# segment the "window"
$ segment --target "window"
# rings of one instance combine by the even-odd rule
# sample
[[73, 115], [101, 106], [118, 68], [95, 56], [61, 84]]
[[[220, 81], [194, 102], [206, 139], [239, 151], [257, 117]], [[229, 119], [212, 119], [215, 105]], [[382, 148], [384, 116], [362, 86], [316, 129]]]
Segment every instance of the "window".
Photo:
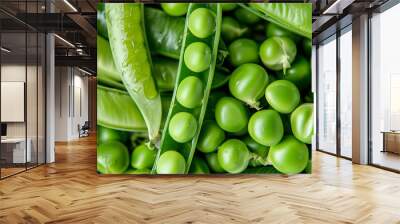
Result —
[[352, 35], [351, 26], [349, 26], [341, 32], [340, 40], [340, 106], [340, 155], [348, 158], [352, 158]]
[[318, 48], [318, 84], [317, 88], [318, 94], [318, 140], [317, 138], [318, 144], [317, 149], [332, 153], [336, 153], [336, 90], [336, 36], [333, 36], [324, 43], [320, 44]]
[[400, 52], [400, 43], [399, 45], [400, 33], [393, 27], [398, 27], [398, 21], [400, 21], [400, 4], [399, 4], [381, 13], [373, 15], [371, 19], [371, 73], [370, 84], [371, 90], [370, 105], [370, 139], [372, 143], [371, 147], [371, 162], [373, 164], [400, 171], [400, 102], [399, 98], [400, 94], [400, 69], [398, 52]]

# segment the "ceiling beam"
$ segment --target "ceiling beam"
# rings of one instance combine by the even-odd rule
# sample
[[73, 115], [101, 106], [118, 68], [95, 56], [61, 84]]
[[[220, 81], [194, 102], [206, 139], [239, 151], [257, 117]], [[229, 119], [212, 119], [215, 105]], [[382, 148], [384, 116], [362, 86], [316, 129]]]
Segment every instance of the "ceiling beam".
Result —
[[58, 66], [72, 66], [83, 67], [87, 67], [96, 72], [97, 62], [96, 58], [89, 56], [55, 56], [55, 65]]
[[87, 44], [88, 42], [90, 46], [96, 46], [96, 40], [97, 30], [88, 22], [86, 18], [79, 14], [75, 14], [75, 13], [73, 14], [67, 14], [68, 17], [72, 20], [79, 26], [81, 27], [83, 31], [87, 34], [86, 38]]

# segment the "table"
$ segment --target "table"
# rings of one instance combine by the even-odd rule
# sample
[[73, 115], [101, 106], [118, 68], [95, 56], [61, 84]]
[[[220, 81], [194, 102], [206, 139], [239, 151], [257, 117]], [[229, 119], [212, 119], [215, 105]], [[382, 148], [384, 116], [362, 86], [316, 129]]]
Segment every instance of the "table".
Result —
[[393, 153], [400, 154], [400, 131], [384, 131], [380, 132], [383, 134], [383, 151], [381, 152], [389, 152]]
[[[6, 139], [1, 139], [2, 151], [2, 156], [4, 159], [3, 152], [12, 152], [12, 161], [11, 159], [11, 155], [10, 158], [5, 158], [11, 160], [10, 163], [17, 163], [15, 164], [22, 163], [31, 162], [31, 150], [32, 142], [30, 138], [24, 139], [26, 138], [4, 138]], [[25, 146], [26, 142], [28, 143], [26, 149], [26, 153], [25, 150]]]

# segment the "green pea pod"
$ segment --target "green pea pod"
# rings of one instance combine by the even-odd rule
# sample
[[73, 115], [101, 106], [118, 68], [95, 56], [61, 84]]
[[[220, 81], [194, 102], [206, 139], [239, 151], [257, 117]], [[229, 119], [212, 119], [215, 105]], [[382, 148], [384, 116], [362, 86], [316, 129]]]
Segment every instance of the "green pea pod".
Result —
[[109, 128], [124, 131], [130, 131], [145, 132], [147, 129], [143, 118], [135, 103], [132, 100], [127, 92], [110, 88], [104, 87], [98, 84], [97, 89], [97, 124]]
[[[144, 120], [134, 101], [130, 97], [126, 90], [120, 90], [98, 85], [97, 88], [97, 106], [98, 124], [105, 127], [123, 131], [130, 131], [141, 132], [140, 135], [147, 130]], [[171, 101], [171, 95], [166, 94], [161, 96], [162, 102], [162, 122], [161, 127], [163, 127], [167, 116]]]
[[241, 3], [240, 6], [246, 8], [260, 17], [268, 21], [276, 24], [283, 27], [288, 30], [310, 39], [312, 38], [312, 4], [310, 3], [251, 3], [247, 5]]
[[[155, 53], [171, 58], [175, 59], [179, 59], [183, 40], [185, 24], [185, 19], [182, 17], [176, 17], [170, 16], [163, 11], [158, 9], [149, 7], [145, 7], [146, 28], [149, 45], [151, 52]], [[217, 63], [220, 66], [228, 55], [228, 51], [225, 45], [221, 39], [220, 44], [218, 52]]]
[[101, 36], [97, 36], [97, 47], [99, 50], [97, 54], [97, 69], [98, 77], [99, 81], [105, 80], [109, 80], [109, 82], [121, 82], [121, 79], [120, 74], [117, 69], [112, 58], [112, 54], [110, 46], [108, 41], [102, 37]]
[[184, 17], [174, 17], [167, 15], [164, 11], [157, 9], [149, 7], [145, 7], [146, 28], [149, 45], [152, 52], [155, 52], [161, 55], [176, 59], [179, 59], [182, 42], [182, 38], [184, 33], [185, 21]]
[[[97, 35], [97, 46], [99, 50], [97, 52], [97, 79], [100, 84], [106, 86], [113, 88], [116, 88], [121, 90], [125, 90], [125, 87], [122, 82], [120, 75], [115, 66], [110, 46], [108, 41], [101, 36]], [[100, 5], [104, 5], [100, 2], [99, 7], [100, 9]], [[100, 33], [100, 27], [99, 30]]]
[[138, 107], [142, 114], [148, 129], [149, 140], [153, 142], [158, 138], [161, 122], [162, 110], [161, 99], [152, 75], [152, 67], [150, 55], [148, 51], [146, 36], [144, 28], [143, 9], [143, 5], [138, 3], [136, 4], [131, 3], [125, 4], [113, 3], [115, 4], [106, 4], [106, 18], [110, 44], [115, 64], [121, 75], [121, 78], [128, 92]]
[[125, 87], [122, 82], [118, 82], [111, 79], [108, 78], [110, 77], [104, 76], [100, 77], [100, 76], [98, 73], [97, 80], [99, 84], [104, 86], [121, 90], [126, 91]]
[[[190, 167], [205, 114], [209, 95], [214, 75], [215, 67], [217, 60], [217, 54], [219, 42], [222, 13], [220, 4], [194, 3], [190, 3], [187, 16], [183, 38], [182, 46], [174, 93], [165, 126], [162, 136], [156, 162], [151, 173], [158, 171], [157, 167], [159, 159], [162, 155], [168, 151], [177, 151], [186, 159], [186, 166], [185, 173], [189, 172]], [[193, 35], [189, 30], [188, 26], [189, 22], [189, 18], [192, 12], [200, 8], [207, 8], [215, 18], [215, 31], [206, 38], [199, 38]], [[193, 68], [189, 68], [187, 59], [185, 55], [193, 44], [199, 43], [209, 48], [209, 64], [205, 63], [206, 68], [196, 71], [197, 67], [193, 71]], [[201, 86], [199, 95], [194, 95], [197, 91], [185, 92], [197, 98], [200, 94], [201, 99], [195, 101], [197, 107], [193, 107], [183, 104], [177, 97], [178, 87], [185, 82], [188, 78], [200, 82]], [[183, 132], [181, 137], [176, 135], [182, 128], [190, 132]], [[182, 127], [180, 121], [188, 121]], [[198, 66], [200, 63], [193, 62], [194, 66]], [[197, 90], [199, 86], [193, 85]], [[199, 60], [204, 59], [200, 57]]]
[[175, 84], [178, 67], [178, 61], [162, 57], [153, 57], [153, 61], [154, 75], [157, 85], [160, 91], [164, 92], [167, 91], [172, 91], [174, 87]]
[[[105, 15], [105, 7], [104, 3], [98, 3], [97, 10], [97, 26], [98, 34], [103, 37], [103, 38], [108, 39], [108, 34], [106, 22]], [[97, 48], [100, 49], [102, 48]]]

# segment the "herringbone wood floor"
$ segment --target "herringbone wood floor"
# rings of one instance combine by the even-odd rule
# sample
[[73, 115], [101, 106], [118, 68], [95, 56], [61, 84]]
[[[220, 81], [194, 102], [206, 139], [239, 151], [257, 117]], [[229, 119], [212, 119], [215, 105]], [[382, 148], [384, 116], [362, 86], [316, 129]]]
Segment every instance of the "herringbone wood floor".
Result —
[[314, 153], [314, 166], [312, 175], [283, 176], [279, 175], [251, 176], [247, 175], [226, 177], [163, 177], [113, 176], [100, 176], [95, 173], [96, 147], [94, 138], [87, 138], [81, 141], [57, 145], [56, 163], [34, 169], [22, 174], [0, 181], [0, 223], [158, 223], [366, 223], [400, 223], [400, 175], [367, 166], [352, 165], [349, 161], [340, 159], [321, 153]]

